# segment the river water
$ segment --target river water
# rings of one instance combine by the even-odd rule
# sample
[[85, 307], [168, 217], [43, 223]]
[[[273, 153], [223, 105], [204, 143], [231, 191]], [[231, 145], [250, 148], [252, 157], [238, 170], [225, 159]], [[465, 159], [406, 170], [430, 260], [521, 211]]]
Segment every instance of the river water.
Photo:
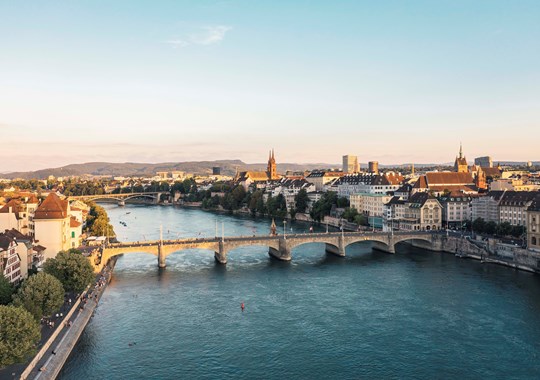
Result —
[[[264, 247], [241, 248], [230, 252], [226, 267], [215, 263], [212, 252], [201, 250], [182, 251], [168, 256], [166, 269], [158, 270], [156, 256], [142, 253], [125, 254], [118, 260], [112, 280], [96, 312], [60, 375], [61, 379], [356, 379], [381, 379], [404, 378], [431, 379], [463, 378], [470, 379], [540, 379], [540, 277], [529, 273], [400, 245], [394, 255], [372, 250], [368, 242], [348, 246], [345, 259], [325, 254], [322, 244], [307, 244], [292, 250], [293, 262], [285, 263], [270, 259]], [[164, 238], [215, 236], [216, 219], [220, 235], [222, 221], [225, 235], [268, 234], [269, 220], [217, 215], [197, 210], [152, 206], [107, 206], [107, 210], [120, 240], [129, 241], [159, 238], [159, 224], [163, 224]], [[304, 224], [292, 224], [292, 232], [305, 232], [309, 227]], [[239, 307], [243, 301], [246, 307], [243, 313]]]

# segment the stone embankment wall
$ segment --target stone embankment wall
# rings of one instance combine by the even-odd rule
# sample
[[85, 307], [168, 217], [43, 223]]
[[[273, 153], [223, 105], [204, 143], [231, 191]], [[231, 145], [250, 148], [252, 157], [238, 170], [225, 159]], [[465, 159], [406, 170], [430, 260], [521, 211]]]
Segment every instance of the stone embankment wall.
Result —
[[514, 246], [500, 243], [497, 239], [489, 239], [487, 242], [483, 241], [471, 240], [461, 237], [441, 235], [433, 235], [433, 243], [430, 247], [428, 243], [420, 241], [413, 241], [412, 245], [420, 248], [451, 253], [458, 255], [465, 258], [472, 258], [532, 272], [540, 273], [540, 253]]

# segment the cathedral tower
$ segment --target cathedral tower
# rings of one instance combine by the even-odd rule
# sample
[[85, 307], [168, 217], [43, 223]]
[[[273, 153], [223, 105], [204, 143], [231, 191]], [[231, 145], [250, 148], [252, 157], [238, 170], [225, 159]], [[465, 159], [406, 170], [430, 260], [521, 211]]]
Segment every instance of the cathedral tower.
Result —
[[267, 174], [269, 179], [272, 180], [278, 179], [277, 173], [276, 164], [274, 153], [274, 149], [272, 149], [269, 154], [269, 158], [267, 168]]

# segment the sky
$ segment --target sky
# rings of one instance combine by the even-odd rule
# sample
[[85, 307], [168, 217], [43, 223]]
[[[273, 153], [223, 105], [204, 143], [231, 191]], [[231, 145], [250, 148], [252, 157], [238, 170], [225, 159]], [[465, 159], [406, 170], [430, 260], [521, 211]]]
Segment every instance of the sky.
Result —
[[467, 159], [489, 154], [496, 160], [540, 160], [540, 0], [314, 1], [238, 1], [234, 0], [196, 1], [32, 1], [0, 0], [0, 172], [31, 170], [92, 161], [131, 162], [168, 162], [201, 160], [240, 159], [249, 163], [266, 161], [269, 149], [275, 148], [277, 162], [340, 163], [342, 154], [356, 154], [361, 162], [377, 160], [382, 164], [452, 162], [462, 142]]

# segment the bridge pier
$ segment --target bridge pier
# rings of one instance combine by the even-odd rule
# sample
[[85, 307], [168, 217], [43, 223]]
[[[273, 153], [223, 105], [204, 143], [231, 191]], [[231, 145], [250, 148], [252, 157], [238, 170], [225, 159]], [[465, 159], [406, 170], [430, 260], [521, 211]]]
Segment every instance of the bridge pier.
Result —
[[227, 255], [224, 248], [224, 243], [225, 242], [221, 241], [219, 243], [219, 251], [214, 253], [214, 255], [215, 261], [219, 263], [220, 264], [226, 264], [227, 262]]
[[340, 257], [345, 257], [345, 249], [344, 249], [342, 244], [338, 247], [332, 244], [326, 243], [325, 246], [325, 252], [333, 254]]
[[280, 238], [279, 239], [279, 249], [276, 249], [272, 247], [269, 247], [269, 255], [274, 258], [283, 261], [291, 261], [291, 252], [289, 247], [288, 246], [287, 239], [282, 237]]
[[162, 245], [161, 242], [158, 246], [158, 264], [159, 268], [165, 268], [166, 266], [166, 261], [165, 254], [164, 254]]

